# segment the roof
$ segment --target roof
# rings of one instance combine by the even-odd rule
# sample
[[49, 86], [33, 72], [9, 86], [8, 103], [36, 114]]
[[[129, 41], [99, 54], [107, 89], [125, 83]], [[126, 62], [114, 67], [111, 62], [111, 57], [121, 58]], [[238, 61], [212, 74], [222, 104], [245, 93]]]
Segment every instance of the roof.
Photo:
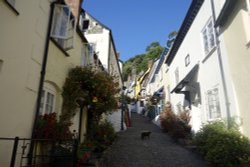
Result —
[[170, 65], [176, 54], [186, 35], [192, 24], [202, 5], [204, 1], [205, 0], [193, 0], [190, 6], [183, 22], [177, 35], [174, 43], [171, 48], [168, 56], [165, 62], [166, 63], [169, 65]]

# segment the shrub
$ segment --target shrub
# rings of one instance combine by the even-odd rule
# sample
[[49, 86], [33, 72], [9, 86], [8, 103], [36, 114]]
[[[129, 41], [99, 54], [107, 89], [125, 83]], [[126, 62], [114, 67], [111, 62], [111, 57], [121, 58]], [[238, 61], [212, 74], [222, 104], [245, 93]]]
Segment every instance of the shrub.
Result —
[[167, 108], [160, 114], [160, 118], [161, 126], [165, 132], [168, 132], [170, 136], [171, 136], [175, 139], [182, 138], [189, 138], [191, 134], [191, 127], [189, 124], [190, 119], [189, 112], [190, 111], [186, 111], [182, 112], [178, 115], [174, 114], [171, 109], [172, 108]]
[[248, 139], [235, 130], [228, 130], [225, 124], [221, 121], [216, 121], [203, 126], [200, 131], [196, 134], [194, 138], [194, 142], [197, 146], [198, 151], [203, 155], [206, 160], [211, 166], [222, 167], [232, 167], [236, 166], [239, 167], [243, 167], [246, 165], [250, 165], [250, 143]]
[[97, 125], [91, 125], [92, 129], [88, 130], [90, 131], [87, 136], [87, 140], [91, 142], [93, 146], [95, 151], [100, 152], [101, 152], [105, 149], [110, 145], [111, 145], [116, 138], [117, 136], [113, 127], [111, 123], [107, 121], [104, 121]]

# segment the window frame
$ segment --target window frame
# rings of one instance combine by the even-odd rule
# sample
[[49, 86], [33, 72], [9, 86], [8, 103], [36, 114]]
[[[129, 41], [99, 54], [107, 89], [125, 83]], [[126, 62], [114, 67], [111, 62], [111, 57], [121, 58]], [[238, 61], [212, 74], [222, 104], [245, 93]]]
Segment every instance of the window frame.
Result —
[[206, 58], [213, 50], [216, 46], [216, 39], [214, 25], [212, 18], [209, 18], [209, 19], [205, 25], [201, 32], [203, 44], [203, 48], [205, 55]]
[[219, 94], [219, 88], [217, 87], [210, 89], [206, 91], [206, 97], [207, 109], [209, 121], [210, 120], [220, 119], [222, 116], [220, 101]]
[[190, 55], [188, 53], [187, 56], [185, 58], [185, 66], [187, 67], [190, 63]]
[[[40, 104], [39, 114], [42, 115], [46, 114], [50, 114], [54, 112], [55, 112], [56, 100], [56, 91], [54, 87], [52, 85], [46, 84], [46, 85], [43, 89], [41, 97]], [[50, 108], [48, 112], [47, 110], [48, 106]], [[53, 97], [51, 102], [51, 98], [49, 97]]]
[[[62, 4], [55, 4], [54, 9], [54, 11], [52, 21], [52, 25], [51, 29], [50, 36], [52, 40], [56, 45], [58, 47], [67, 55], [65, 56], [69, 56], [66, 51], [67, 51], [74, 48], [75, 44], [76, 29], [77, 23], [77, 18], [75, 18], [72, 14], [72, 12], [69, 6]], [[63, 25], [67, 24], [66, 25], [66, 26]]]

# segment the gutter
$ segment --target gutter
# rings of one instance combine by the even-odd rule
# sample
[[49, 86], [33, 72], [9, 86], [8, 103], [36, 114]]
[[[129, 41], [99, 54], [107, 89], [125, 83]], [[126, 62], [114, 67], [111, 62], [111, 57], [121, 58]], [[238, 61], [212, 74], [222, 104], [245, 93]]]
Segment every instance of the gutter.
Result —
[[[50, 38], [50, 31], [52, 26], [52, 22], [54, 10], [54, 7], [57, 2], [58, 1], [55, 1], [50, 4], [50, 12], [48, 24], [47, 33], [45, 43], [44, 54], [42, 64], [40, 80], [39, 84], [37, 100], [36, 101], [35, 116], [33, 124], [32, 132], [31, 137], [31, 139], [34, 139], [35, 135], [35, 130], [39, 115], [40, 105], [40, 104], [42, 93], [44, 82], [45, 77], [46, 69], [48, 54]], [[32, 157], [34, 146], [34, 141], [32, 140], [30, 147], [30, 148], [28, 156], [28, 164], [31, 165], [32, 163]]]
[[[219, 64], [222, 80], [222, 84], [225, 97], [226, 112], [227, 118], [227, 122], [228, 126], [230, 125], [230, 121], [229, 118], [231, 118], [230, 105], [230, 103], [227, 90], [227, 86], [225, 76], [225, 72], [224, 70], [222, 57], [221, 52], [219, 37], [219, 33], [217, 29], [215, 28], [214, 27], [215, 32], [215, 36], [217, 49], [216, 48], [218, 56]], [[216, 16], [215, 11], [214, 0], [209, 0], [211, 1], [212, 15], [213, 21], [215, 24], [216, 20]], [[226, 3], [228, 2], [232, 2], [231, 0], [227, 0]], [[223, 7], [224, 11], [225, 13], [225, 10]], [[234, 1], [236, 0], [232, 0]]]

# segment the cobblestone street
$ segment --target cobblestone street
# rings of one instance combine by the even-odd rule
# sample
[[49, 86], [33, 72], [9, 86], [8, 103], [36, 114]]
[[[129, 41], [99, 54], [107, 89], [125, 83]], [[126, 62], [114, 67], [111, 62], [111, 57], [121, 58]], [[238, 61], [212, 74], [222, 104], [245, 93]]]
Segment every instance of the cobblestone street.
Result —
[[[205, 163], [199, 156], [183, 147], [173, 142], [171, 138], [167, 134], [163, 133], [159, 127], [154, 124], [147, 118], [137, 114], [133, 113], [132, 116], [132, 126], [125, 131], [118, 133], [119, 138], [110, 148], [106, 150], [100, 161], [100, 167], [206, 167]], [[146, 138], [142, 141], [139, 133], [143, 130], [147, 130], [151, 131], [150, 139]]]

